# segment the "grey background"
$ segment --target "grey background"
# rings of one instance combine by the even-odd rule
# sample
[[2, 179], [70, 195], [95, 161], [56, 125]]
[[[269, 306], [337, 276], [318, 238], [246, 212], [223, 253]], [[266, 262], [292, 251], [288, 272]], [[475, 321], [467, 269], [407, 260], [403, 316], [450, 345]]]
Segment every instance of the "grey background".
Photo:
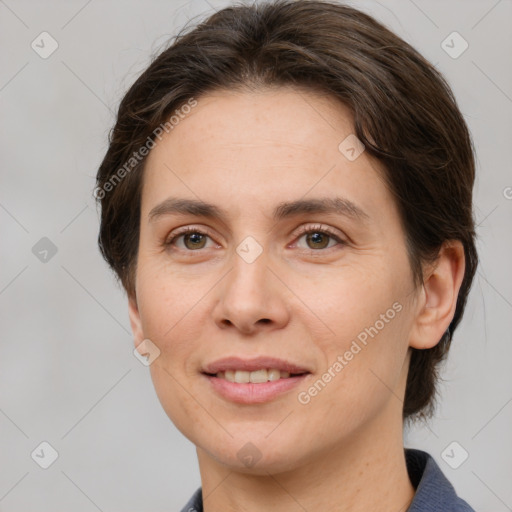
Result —
[[[114, 111], [128, 86], [148, 64], [150, 56], [191, 18], [229, 4], [212, 0], [181, 3], [173, 1], [0, 1], [1, 186], [0, 191], [1, 260], [0, 269], [0, 511], [179, 511], [200, 483], [194, 446], [179, 433], [164, 413], [156, 397], [147, 368], [134, 358], [125, 297], [101, 258], [96, 245], [98, 217], [92, 196], [95, 173], [104, 153]], [[479, 164], [475, 195], [481, 263], [461, 327], [457, 331], [443, 375], [442, 397], [436, 418], [427, 426], [413, 428], [405, 434], [405, 446], [422, 448], [433, 455], [459, 494], [477, 510], [501, 512], [512, 510], [512, 372], [512, 285], [511, 265], [512, 175], [510, 171], [510, 146], [512, 138], [512, 0], [448, 1], [393, 0], [351, 2], [383, 21], [433, 62], [447, 76], [474, 137]], [[30, 454], [44, 440], [58, 451], [59, 458], [46, 471], [35, 463]], [[60, 47], [49, 57], [43, 60], [30, 46], [43, 30], [49, 32]], [[469, 43], [469, 48], [455, 60], [440, 45], [455, 30]], [[470, 456], [458, 469], [452, 469], [441, 454], [455, 440]], [[45, 236], [57, 247], [57, 253], [43, 263], [31, 250]], [[455, 459], [463, 452], [456, 446]]]

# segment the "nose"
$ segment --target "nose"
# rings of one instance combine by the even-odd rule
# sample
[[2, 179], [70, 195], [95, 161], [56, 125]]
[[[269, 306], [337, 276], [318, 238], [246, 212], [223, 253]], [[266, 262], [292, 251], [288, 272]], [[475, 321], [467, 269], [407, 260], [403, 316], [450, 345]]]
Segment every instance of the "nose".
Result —
[[255, 261], [247, 262], [235, 252], [232, 258], [232, 267], [220, 284], [217, 290], [217, 302], [214, 311], [215, 323], [222, 329], [233, 328], [244, 334], [254, 334], [262, 330], [267, 331], [283, 328], [289, 321], [289, 304], [286, 287], [276, 275], [276, 271], [270, 268], [267, 256], [264, 251]]

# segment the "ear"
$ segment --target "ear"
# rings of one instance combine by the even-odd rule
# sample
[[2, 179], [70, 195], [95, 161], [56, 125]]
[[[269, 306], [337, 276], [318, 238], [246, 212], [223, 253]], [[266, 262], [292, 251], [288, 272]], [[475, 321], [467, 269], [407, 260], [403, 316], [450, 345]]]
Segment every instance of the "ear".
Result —
[[460, 241], [447, 241], [443, 245], [436, 261], [428, 270], [422, 286], [422, 290], [417, 305], [417, 313], [412, 328], [409, 346], [419, 349], [426, 349], [431, 348], [439, 342], [451, 323], [455, 312], [459, 290], [464, 276], [465, 266], [464, 248]]
[[137, 296], [133, 295], [128, 297], [129, 318], [131, 327], [134, 338], [134, 344], [136, 348], [145, 338], [143, 331], [138, 307], [136, 297]]

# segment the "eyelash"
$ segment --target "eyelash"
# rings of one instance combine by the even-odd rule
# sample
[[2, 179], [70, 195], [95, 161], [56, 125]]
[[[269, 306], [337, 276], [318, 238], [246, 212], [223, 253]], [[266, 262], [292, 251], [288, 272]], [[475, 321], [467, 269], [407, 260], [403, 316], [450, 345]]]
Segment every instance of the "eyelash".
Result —
[[[346, 242], [339, 237], [336, 233], [327, 227], [320, 225], [315, 225], [317, 226], [303, 227], [295, 236], [297, 239], [311, 233], [321, 233], [326, 235], [335, 240], [340, 246], [346, 245]], [[175, 233], [172, 237], [164, 242], [164, 246], [171, 247], [178, 238], [189, 233], [193, 233], [203, 235], [212, 238], [207, 231], [191, 226], [188, 226]], [[324, 252], [334, 248], [335, 246], [319, 249], [304, 249], [305, 251], [309, 251], [312, 253]], [[200, 249], [196, 250], [178, 249], [191, 253], [200, 251]]]

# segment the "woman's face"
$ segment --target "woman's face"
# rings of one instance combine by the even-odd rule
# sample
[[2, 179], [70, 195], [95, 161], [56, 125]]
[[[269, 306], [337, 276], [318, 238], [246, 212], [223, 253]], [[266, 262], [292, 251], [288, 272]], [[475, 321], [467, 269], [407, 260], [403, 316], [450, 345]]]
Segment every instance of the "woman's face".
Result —
[[[397, 208], [379, 173], [379, 165], [355, 145], [350, 111], [332, 99], [286, 87], [262, 92], [216, 92], [200, 98], [196, 106], [151, 150], [147, 160], [142, 196], [140, 239], [136, 280], [136, 301], [129, 304], [136, 344], [147, 338], [161, 351], [150, 367], [157, 395], [170, 419], [203, 455], [232, 468], [256, 472], [293, 469], [335, 449], [346, 449], [373, 431], [384, 437], [400, 428], [408, 361], [409, 335], [413, 326], [416, 295]], [[296, 367], [288, 379], [280, 372], [288, 363]], [[280, 377], [278, 381], [246, 383], [227, 380], [266, 380]], [[211, 366], [224, 358], [240, 358], [225, 365]], [[217, 377], [206, 374], [227, 367], [228, 373]], [[274, 370], [269, 372], [246, 373], [259, 368]], [[281, 361], [256, 361], [261, 357]], [[206, 202], [210, 208], [191, 203]]]

